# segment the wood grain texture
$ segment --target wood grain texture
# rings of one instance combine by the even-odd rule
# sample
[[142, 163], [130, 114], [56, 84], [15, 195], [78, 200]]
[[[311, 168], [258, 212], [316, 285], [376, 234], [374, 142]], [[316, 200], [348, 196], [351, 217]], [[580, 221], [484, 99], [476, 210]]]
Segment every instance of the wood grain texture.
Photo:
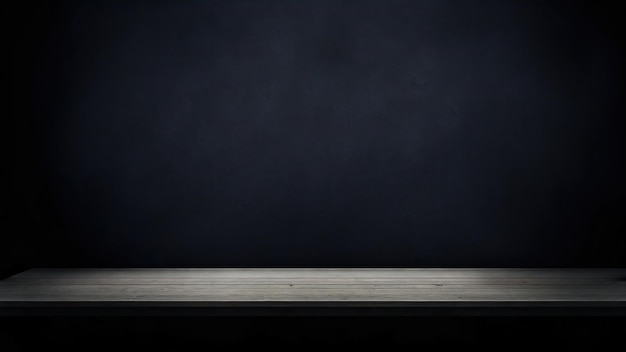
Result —
[[0, 281], [0, 311], [24, 307], [109, 307], [153, 307], [157, 308], [182, 307], [403, 307], [411, 308], [514, 307], [521, 309], [539, 307], [591, 308], [595, 307], [624, 309], [626, 305], [626, 269], [389, 269], [383, 268], [361, 269], [304, 269], [33, 269]]

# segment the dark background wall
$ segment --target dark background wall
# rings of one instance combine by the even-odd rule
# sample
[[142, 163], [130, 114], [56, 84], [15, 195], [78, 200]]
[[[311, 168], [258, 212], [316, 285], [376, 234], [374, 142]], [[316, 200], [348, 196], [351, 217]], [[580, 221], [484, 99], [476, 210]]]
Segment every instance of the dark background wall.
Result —
[[624, 47], [619, 10], [608, 2], [558, 1], [183, 1], [15, 2], [9, 12], [16, 21], [8, 30], [11, 84], [10, 107], [14, 143], [9, 170], [14, 175], [8, 225], [17, 225], [3, 238], [3, 267], [48, 266], [621, 266], [626, 264], [624, 207]]

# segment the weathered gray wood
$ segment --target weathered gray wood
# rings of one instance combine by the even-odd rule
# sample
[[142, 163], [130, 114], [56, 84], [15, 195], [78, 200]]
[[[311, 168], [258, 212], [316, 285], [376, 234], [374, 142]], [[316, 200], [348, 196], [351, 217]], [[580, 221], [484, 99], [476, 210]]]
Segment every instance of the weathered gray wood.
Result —
[[34, 269], [0, 281], [0, 310], [21, 307], [67, 307], [82, 305], [114, 307], [151, 306], [164, 308], [190, 305], [201, 307], [278, 307], [284, 305], [303, 307], [422, 307], [439, 308], [462, 307], [609, 307], [626, 308], [626, 269], [411, 269], [405, 268], [329, 269]]

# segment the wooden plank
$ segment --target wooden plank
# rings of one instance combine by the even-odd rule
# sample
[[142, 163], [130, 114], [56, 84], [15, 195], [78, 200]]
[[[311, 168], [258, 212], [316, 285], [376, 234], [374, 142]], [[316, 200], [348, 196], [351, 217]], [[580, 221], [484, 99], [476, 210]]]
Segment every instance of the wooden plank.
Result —
[[333, 294], [351, 297], [356, 295], [370, 297], [374, 299], [383, 294], [395, 294], [399, 299], [408, 300], [439, 299], [444, 296], [454, 296], [470, 294], [487, 297], [491, 299], [509, 299], [517, 297], [533, 300], [543, 296], [556, 297], [574, 297], [571, 299], [600, 299], [604, 297], [615, 297], [619, 300], [624, 300], [625, 289], [608, 290], [585, 286], [568, 287], [561, 289], [557, 286], [509, 286], [503, 287], [493, 286], [487, 287], [479, 285], [435, 286], [387, 285], [374, 287], [369, 285], [331, 286], [299, 285], [249, 285], [241, 284], [236, 286], [230, 285], [72, 285], [48, 285], [41, 287], [31, 285], [23, 286], [10, 286], [2, 289], [2, 299], [11, 296], [36, 296], [53, 300], [61, 296], [90, 294], [103, 295], [142, 295], [163, 296], [199, 296], [206, 297], [211, 296], [228, 298], [235, 294], [253, 298], [267, 295], [303, 297], [310, 296], [310, 299], [325, 298], [332, 299]]
[[374, 306], [379, 307], [497, 307], [512, 306], [529, 308], [550, 306], [559, 307], [626, 307], [626, 269], [441, 269], [437, 268], [415, 269], [403, 268], [341, 269], [333, 268], [311, 269], [238, 269], [230, 268], [208, 269], [33, 269], [0, 281], [0, 314], [3, 309], [32, 306], [43, 307], [66, 307], [86, 304], [105, 307], [118, 306], [126, 307], [152, 305], [162, 307], [179, 307], [191, 304], [203, 307], [247, 307], [261, 304], [268, 307], [285, 305], [304, 307]]
[[6, 282], [34, 284], [147, 284], [236, 284], [241, 282], [252, 283], [264, 283], [335, 284], [347, 285], [360, 283], [375, 284], [403, 283], [420, 284], [469, 284], [473, 283], [484, 284], [591, 284], [619, 284], [626, 282], [620, 272], [615, 270], [568, 270], [564, 271], [518, 270], [436, 270], [384, 270], [374, 269], [362, 270], [347, 269], [341, 270], [307, 269], [303, 270], [283, 269], [278, 270], [260, 269], [241, 269], [237, 270], [211, 269], [184, 271], [180, 270], [136, 269], [93, 269], [89, 270], [79, 269], [69, 270], [34, 270], [9, 278]]

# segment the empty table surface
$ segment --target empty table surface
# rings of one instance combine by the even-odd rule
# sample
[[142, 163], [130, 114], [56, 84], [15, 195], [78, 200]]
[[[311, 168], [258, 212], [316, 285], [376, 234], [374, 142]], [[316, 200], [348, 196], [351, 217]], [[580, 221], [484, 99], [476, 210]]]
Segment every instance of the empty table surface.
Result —
[[426, 312], [430, 314], [468, 312], [504, 312], [508, 314], [524, 314], [535, 311], [543, 314], [547, 311], [623, 315], [626, 308], [626, 269], [576, 269], [394, 268], [202, 268], [119, 268], [111, 269], [32, 269], [0, 281], [0, 313], [6, 315], [52, 311], [57, 313], [96, 310], [129, 314], [140, 311], [163, 312], [185, 309], [187, 313], [200, 312], [251, 312], [259, 308], [265, 309], [265, 313], [297, 308], [300, 314], [307, 309], [325, 310], [332, 313], [347, 309], [351, 312], [373, 310], [415, 314]]

